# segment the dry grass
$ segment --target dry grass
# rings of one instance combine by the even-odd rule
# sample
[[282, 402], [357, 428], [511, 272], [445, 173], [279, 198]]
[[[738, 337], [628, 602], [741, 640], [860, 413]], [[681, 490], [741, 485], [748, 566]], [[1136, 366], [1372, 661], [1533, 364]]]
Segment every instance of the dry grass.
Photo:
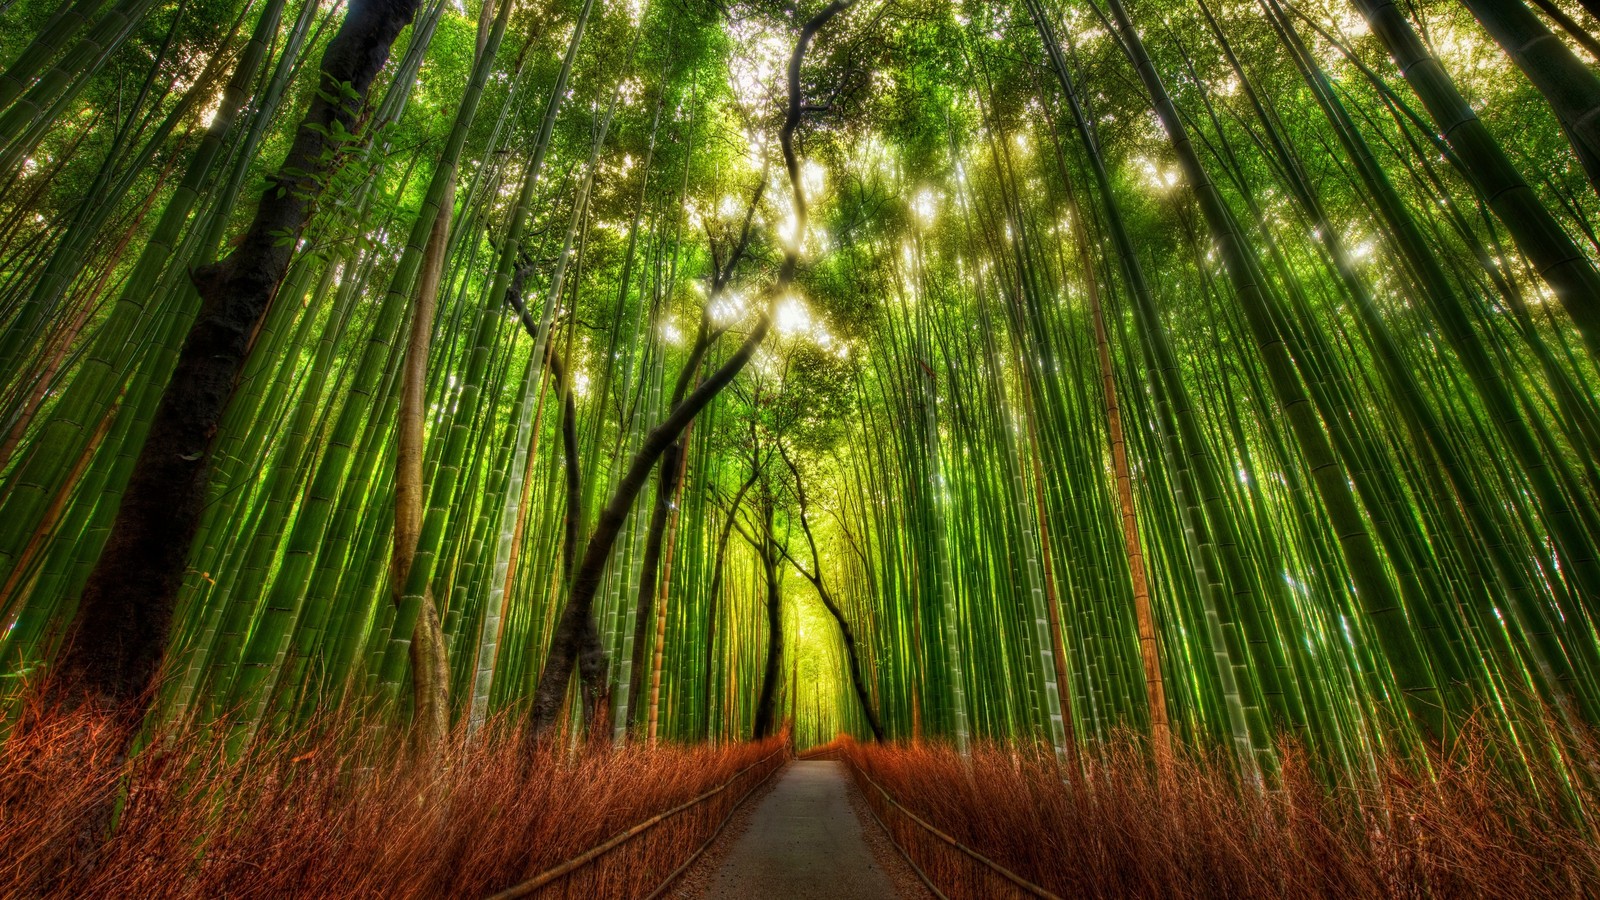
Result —
[[[119, 758], [120, 739], [91, 715], [31, 717], [0, 748], [0, 897], [483, 897], [537, 875], [600, 844], [617, 833], [713, 788], [750, 766], [731, 788], [634, 839], [539, 896], [643, 897], [702, 843], [744, 791], [786, 760], [783, 739], [713, 748], [545, 749], [530, 755], [516, 732], [502, 727], [475, 741], [458, 741], [440, 764], [417, 765], [408, 760], [398, 736], [327, 725], [271, 742], [260, 742], [241, 760], [229, 762], [216, 736], [194, 731], [166, 737], [128, 763]], [[125, 796], [113, 836], [85, 858], [92, 822], [110, 797]]]
[[[1600, 849], [1581, 822], [1490, 761], [1494, 748], [1481, 741], [1465, 741], [1451, 760], [1435, 760], [1436, 776], [1420, 776], [1413, 765], [1392, 761], [1372, 784], [1328, 789], [1309, 774], [1302, 755], [1286, 747], [1284, 769], [1266, 792], [1240, 786], [1223, 759], [1189, 752], [1176, 762], [1170, 786], [1163, 791], [1145, 753], [1131, 740], [1120, 740], [1083, 758], [1083, 773], [1064, 781], [1053, 756], [986, 745], [974, 750], [969, 763], [942, 746], [869, 746], [845, 740], [838, 749], [899, 803], [942, 831], [1029, 881], [1063, 897], [1405, 897], [1566, 898], [1600, 896]], [[954, 898], [1026, 896], [1004, 879], [926, 832], [864, 781], [860, 787], [895, 839], [943, 892]], [[1555, 773], [1535, 775], [1548, 791]]]
[[[216, 736], [196, 730], [167, 736], [128, 763], [119, 759], [120, 736], [89, 714], [27, 717], [0, 749], [0, 897], [482, 897], [546, 871], [652, 816], [739, 776], [730, 788], [556, 884], [541, 897], [643, 897], [700, 845], [743, 792], [785, 760], [783, 740], [715, 748], [545, 749], [530, 755], [515, 730], [496, 727], [475, 741], [458, 741], [440, 764], [416, 765], [395, 736], [334, 721], [256, 746], [241, 760], [229, 761]], [[1192, 751], [1177, 759], [1172, 780], [1162, 786], [1137, 743], [1129, 738], [1084, 756], [1081, 771], [1059, 769], [1051, 754], [982, 745], [965, 761], [945, 747], [841, 743], [834, 748], [913, 813], [1011, 871], [1064, 897], [1579, 897], [1600, 895], [1600, 848], [1566, 805], [1539, 799], [1557, 794], [1554, 771], [1536, 772], [1537, 789], [1493, 762], [1504, 748], [1468, 739], [1428, 777], [1395, 760], [1370, 782], [1330, 789], [1311, 775], [1302, 754], [1285, 747], [1286, 763], [1267, 792], [1239, 785], [1227, 760]], [[863, 793], [903, 848], [953, 898], [991, 898], [1018, 894], [1007, 881], [932, 836], [863, 781]], [[113, 838], [96, 846], [90, 824], [111, 797], [124, 797]], [[1593, 810], [1594, 796], [1580, 794], [1574, 803]]]

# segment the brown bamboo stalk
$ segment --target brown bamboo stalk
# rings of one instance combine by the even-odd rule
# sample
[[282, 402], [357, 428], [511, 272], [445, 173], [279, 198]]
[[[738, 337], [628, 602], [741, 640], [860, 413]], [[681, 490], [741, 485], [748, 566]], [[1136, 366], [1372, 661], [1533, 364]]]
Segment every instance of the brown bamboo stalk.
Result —
[[[680, 514], [678, 503], [682, 494], [684, 477], [687, 468], [688, 452], [678, 453], [679, 468], [675, 482], [670, 520], [668, 525], [666, 552], [660, 577], [658, 598], [656, 604], [656, 631], [653, 651], [650, 686], [647, 738], [651, 746], [657, 742], [659, 715], [659, 703], [667, 623], [667, 603], [676, 542], [677, 528]], [[681, 443], [687, 449], [693, 430], [692, 421]]]

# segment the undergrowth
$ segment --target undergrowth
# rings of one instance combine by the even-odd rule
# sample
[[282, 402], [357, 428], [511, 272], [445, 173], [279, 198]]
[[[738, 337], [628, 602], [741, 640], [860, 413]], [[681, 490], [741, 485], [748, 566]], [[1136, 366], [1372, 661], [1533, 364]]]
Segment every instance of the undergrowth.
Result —
[[[618, 750], [553, 745], [530, 751], [517, 729], [493, 725], [470, 741], [457, 734], [450, 748], [422, 763], [408, 755], [402, 736], [328, 721], [294, 734], [257, 742], [239, 759], [229, 760], [220, 734], [195, 729], [160, 736], [129, 761], [122, 758], [123, 737], [90, 713], [28, 717], [0, 747], [0, 897], [277, 898], [291, 897], [483, 898], [574, 858], [623, 831], [740, 775], [729, 789], [631, 840], [537, 896], [644, 897], [703, 842], [743, 793], [786, 759], [785, 738], [716, 747], [630, 746]], [[117, 809], [109, 839], [99, 824]]]
[[[574, 872], [537, 897], [645, 897], [703, 843], [741, 795], [787, 759], [784, 736], [756, 744], [608, 748], [554, 744], [531, 751], [517, 729], [495, 722], [470, 741], [459, 733], [438, 756], [419, 761], [396, 734], [335, 719], [254, 744], [240, 759], [229, 758], [221, 734], [194, 728], [161, 735], [129, 761], [122, 758], [125, 737], [90, 713], [26, 716], [0, 748], [0, 897], [487, 897], [570, 860], [634, 826], [730, 781], [731, 787]], [[966, 758], [939, 744], [866, 745], [843, 739], [831, 747], [850, 761], [866, 799], [897, 842], [943, 893], [956, 899], [1022, 896], [1015, 884], [912, 820], [911, 813], [1020, 878], [1063, 897], [1433, 897], [1556, 898], [1600, 895], [1600, 851], [1585, 815], [1598, 798], [1543, 761], [1511, 768], [1505, 748], [1483, 738], [1463, 738], [1447, 757], [1380, 762], [1366, 778], [1333, 784], [1314, 775], [1303, 751], [1286, 742], [1264, 788], [1239, 780], [1229, 759], [1206, 751], [1182, 750], [1163, 780], [1139, 741], [1127, 735], [1061, 763], [1047, 750], [980, 744]], [[109, 838], [101, 831], [108, 808], [117, 810]]]
[[1467, 738], [1429, 767], [1396, 759], [1380, 764], [1365, 782], [1331, 786], [1312, 775], [1304, 755], [1291, 745], [1282, 747], [1283, 766], [1262, 790], [1240, 781], [1226, 758], [1194, 751], [1180, 753], [1164, 785], [1139, 742], [1126, 736], [1060, 765], [1052, 754], [983, 744], [966, 759], [940, 745], [866, 745], [843, 739], [835, 746], [854, 766], [859, 787], [893, 837], [942, 892], [953, 898], [1027, 896], [1007, 879], [919, 826], [880, 793], [874, 782], [908, 811], [1016, 875], [1062, 897], [1226, 897], [1230, 898], [1371, 897], [1570, 898], [1600, 896], [1600, 851], [1581, 809], [1596, 809], [1592, 792], [1562, 785], [1556, 771], [1541, 762], [1519, 772], [1508, 768], [1492, 742]]

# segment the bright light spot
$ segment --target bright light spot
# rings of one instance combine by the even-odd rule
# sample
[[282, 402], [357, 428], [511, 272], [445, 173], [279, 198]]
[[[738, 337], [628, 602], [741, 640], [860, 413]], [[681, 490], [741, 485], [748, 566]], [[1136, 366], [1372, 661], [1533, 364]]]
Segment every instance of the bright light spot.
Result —
[[916, 194], [911, 203], [911, 208], [919, 223], [924, 226], [931, 224], [934, 219], [938, 209], [939, 196], [931, 189], [925, 188]]
[[739, 319], [745, 312], [745, 305], [743, 297], [739, 293], [730, 291], [725, 294], [711, 304], [708, 311], [712, 322], [720, 327], [728, 326]]
[[819, 164], [808, 160], [801, 166], [801, 184], [808, 199], [812, 198], [822, 192], [826, 184], [826, 170]]
[[729, 60], [730, 80], [737, 102], [748, 111], [766, 105], [770, 97], [777, 94], [776, 83], [785, 68], [791, 48], [784, 36], [762, 29], [758, 17], [752, 16], [729, 22], [728, 33], [734, 46], [740, 49]]
[[1180, 184], [1180, 175], [1177, 170], [1160, 168], [1152, 161], [1145, 158], [1137, 160], [1145, 176], [1146, 183], [1153, 189], [1163, 192], [1170, 190]]
[[223, 93], [219, 91], [211, 100], [201, 113], [201, 120], [206, 127], [210, 127], [219, 111], [224, 98]]
[[763, 348], [758, 351], [752, 359], [750, 365], [761, 378], [778, 379], [782, 374], [782, 368], [774, 355]]
[[797, 243], [798, 220], [791, 212], [777, 228], [777, 234], [781, 242], [785, 245], [793, 245]]
[[801, 299], [792, 295], [777, 308], [774, 325], [781, 334], [794, 335], [809, 329], [811, 321], [809, 312]]
[[758, 170], [762, 168], [767, 157], [768, 140], [764, 135], [753, 132], [747, 132], [747, 150], [746, 163], [750, 170]]

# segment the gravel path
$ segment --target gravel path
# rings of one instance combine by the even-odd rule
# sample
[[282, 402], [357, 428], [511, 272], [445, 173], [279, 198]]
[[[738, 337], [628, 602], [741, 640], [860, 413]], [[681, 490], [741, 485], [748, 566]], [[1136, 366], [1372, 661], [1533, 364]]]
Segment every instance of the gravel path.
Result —
[[712, 880], [720, 870], [730, 851], [748, 829], [764, 798], [771, 793], [782, 779], [780, 772], [770, 778], [739, 806], [718, 836], [695, 863], [674, 885], [667, 895], [670, 900], [699, 900]]
[[844, 771], [846, 779], [850, 782], [849, 801], [860, 823], [866, 842], [879, 866], [889, 875], [895, 886], [899, 900], [935, 900], [934, 896], [891, 841], [882, 826], [875, 820], [862, 791], [858, 789], [854, 780], [850, 778], [847, 767]]
[[748, 821], [698, 895], [705, 900], [756, 900], [760, 898], [786, 898], [790, 900], [879, 900], [883, 898], [916, 897], [921, 894], [902, 893], [868, 846], [863, 824], [851, 803], [852, 785], [842, 763], [831, 761], [797, 761], [791, 764], [748, 816]]

